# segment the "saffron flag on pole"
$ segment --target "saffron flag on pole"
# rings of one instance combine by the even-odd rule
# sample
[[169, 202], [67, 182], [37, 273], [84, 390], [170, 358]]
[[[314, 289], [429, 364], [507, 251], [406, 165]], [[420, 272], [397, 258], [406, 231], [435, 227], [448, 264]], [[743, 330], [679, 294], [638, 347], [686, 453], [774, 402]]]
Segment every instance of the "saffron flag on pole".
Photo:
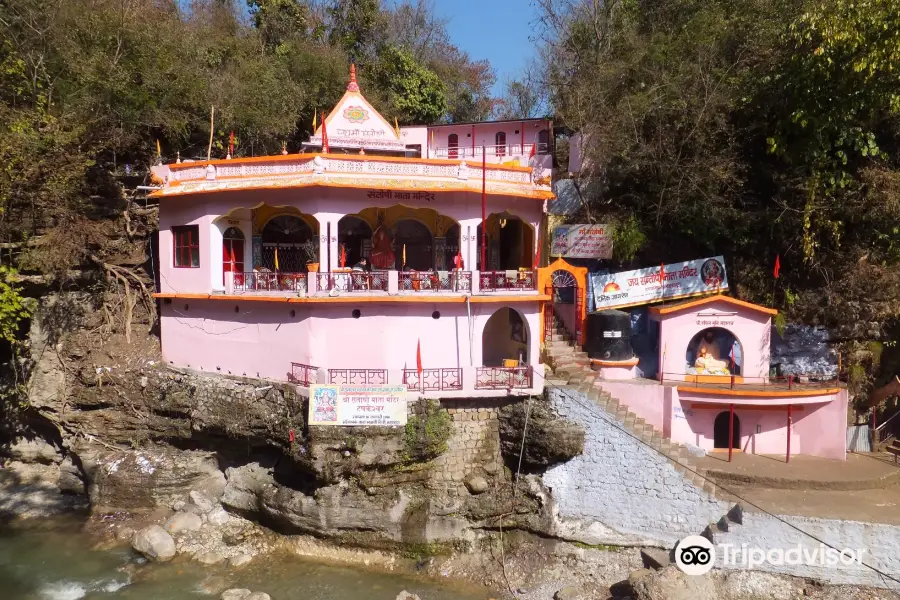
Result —
[[774, 269], [774, 278], [778, 280], [780, 273], [780, 255], [776, 255], [776, 257]]
[[537, 144], [535, 143], [533, 143], [529, 156], [529, 160], [530, 160], [535, 157], [536, 153], [536, 148]]
[[323, 153], [329, 153], [329, 145], [327, 133], [326, 128], [326, 122], [324, 112], [322, 114], [322, 149]]
[[317, 128], [317, 112], [318, 114], [317, 107], [314, 113], [312, 122], [312, 126], [313, 134], [314, 134]]
[[665, 279], [665, 268], [664, 264], [661, 264], [660, 269], [660, 283], [664, 285]]
[[421, 381], [421, 376], [423, 371], [421, 353], [421, 347], [420, 340], [417, 340], [417, 354], [416, 358], [417, 372], [419, 377]]
[[274, 256], [274, 265], [275, 271], [278, 271], [279, 269], [278, 248], [276, 246]]

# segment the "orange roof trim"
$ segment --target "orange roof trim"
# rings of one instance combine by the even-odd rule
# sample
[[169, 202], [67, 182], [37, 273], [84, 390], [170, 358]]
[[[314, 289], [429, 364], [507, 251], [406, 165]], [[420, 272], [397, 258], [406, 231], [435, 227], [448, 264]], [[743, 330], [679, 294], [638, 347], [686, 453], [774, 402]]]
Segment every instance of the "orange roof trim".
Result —
[[676, 313], [681, 311], [706, 305], [714, 302], [721, 301], [736, 306], [775, 316], [778, 314], [778, 310], [747, 302], [728, 296], [719, 294], [663, 307], [652, 307], [650, 310], [653, 314], [664, 315]]

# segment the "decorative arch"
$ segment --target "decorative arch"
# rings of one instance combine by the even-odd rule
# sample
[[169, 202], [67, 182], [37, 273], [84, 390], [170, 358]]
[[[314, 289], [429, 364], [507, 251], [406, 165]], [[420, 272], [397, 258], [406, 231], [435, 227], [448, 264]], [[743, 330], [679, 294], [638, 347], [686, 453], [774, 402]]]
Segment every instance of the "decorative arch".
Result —
[[544, 290], [544, 293], [550, 296], [550, 300], [542, 302], [541, 316], [544, 327], [544, 342], [548, 341], [553, 329], [553, 274], [558, 271], [562, 271], [571, 275], [577, 285], [575, 302], [576, 310], [577, 330], [574, 332], [581, 342], [586, 338], [586, 292], [588, 268], [572, 266], [562, 258], [559, 258], [547, 266], [538, 269], [537, 274], [538, 290]]
[[[733, 376], [736, 382], [743, 382], [744, 352], [744, 346], [736, 334], [730, 328], [718, 326], [702, 328], [693, 335], [684, 348], [687, 380], [695, 382], [708, 382], [719, 383], [725, 378]], [[703, 367], [697, 367], [696, 360], [702, 347], [708, 347], [714, 345], [713, 355], [718, 354], [717, 360], [725, 362], [725, 366], [720, 369], [709, 370]], [[731, 352], [734, 352], [734, 365], [731, 359]]]
[[[502, 254], [505, 247], [509, 250], [508, 243], [519, 249], [518, 253], [507, 254], [508, 258], [514, 259], [515, 265], [506, 265], [498, 264], [497, 269], [504, 270], [523, 268], [532, 269], [535, 249], [535, 239], [538, 234], [537, 228], [523, 215], [518, 214], [515, 210], [507, 209], [501, 212], [493, 212], [488, 215], [486, 221], [488, 244], [488, 266], [481, 266], [480, 270], [493, 270], [492, 254], [494, 250]], [[479, 224], [476, 228], [476, 256], [479, 261], [481, 256], [482, 234], [483, 224]], [[512, 235], [518, 239], [503, 241], [506, 235]], [[508, 228], [510, 222], [517, 223], [513, 227], [518, 229]], [[503, 260], [497, 256], [497, 263]]]
[[[502, 366], [502, 359], [506, 358], [511, 359], [517, 358], [518, 352], [522, 351], [526, 364], [530, 359], [531, 344], [535, 341], [526, 316], [520, 311], [512, 306], [505, 305], [496, 308], [480, 328], [476, 339], [480, 339], [482, 348], [481, 361], [481, 366]], [[515, 315], [517, 323], [521, 323], [521, 338], [516, 337], [516, 332], [511, 322], [510, 315]], [[505, 356], [514, 352], [517, 356]], [[486, 346], [489, 351], [485, 354]]]

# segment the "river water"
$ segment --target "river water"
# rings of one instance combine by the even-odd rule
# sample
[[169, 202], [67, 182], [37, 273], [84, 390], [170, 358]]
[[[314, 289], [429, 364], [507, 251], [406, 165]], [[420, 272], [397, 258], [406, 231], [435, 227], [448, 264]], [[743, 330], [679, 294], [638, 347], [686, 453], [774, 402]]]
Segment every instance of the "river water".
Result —
[[400, 591], [405, 590], [418, 595], [424, 600], [486, 600], [490, 594], [410, 576], [372, 572], [321, 564], [292, 556], [282, 555], [258, 557], [241, 571], [225, 567], [205, 567], [196, 563], [183, 561], [157, 565], [147, 565], [128, 548], [102, 550], [92, 549], [94, 541], [74, 526], [40, 530], [0, 530], [0, 600], [98, 600], [102, 599], [155, 600], [190, 600], [217, 599], [224, 589], [243, 588], [267, 593], [275, 600], [394, 600]]

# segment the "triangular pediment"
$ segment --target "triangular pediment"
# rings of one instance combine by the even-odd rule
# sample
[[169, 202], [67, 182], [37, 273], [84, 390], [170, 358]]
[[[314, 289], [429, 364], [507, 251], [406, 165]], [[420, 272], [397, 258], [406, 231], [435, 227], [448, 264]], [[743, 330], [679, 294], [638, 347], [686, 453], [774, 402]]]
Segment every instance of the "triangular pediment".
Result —
[[[325, 119], [329, 146], [345, 148], [404, 149], [405, 145], [400, 139], [397, 131], [363, 96], [355, 79], [355, 68], [352, 66], [350, 83], [345, 93]], [[321, 143], [322, 124], [320, 122], [309, 144]]]

